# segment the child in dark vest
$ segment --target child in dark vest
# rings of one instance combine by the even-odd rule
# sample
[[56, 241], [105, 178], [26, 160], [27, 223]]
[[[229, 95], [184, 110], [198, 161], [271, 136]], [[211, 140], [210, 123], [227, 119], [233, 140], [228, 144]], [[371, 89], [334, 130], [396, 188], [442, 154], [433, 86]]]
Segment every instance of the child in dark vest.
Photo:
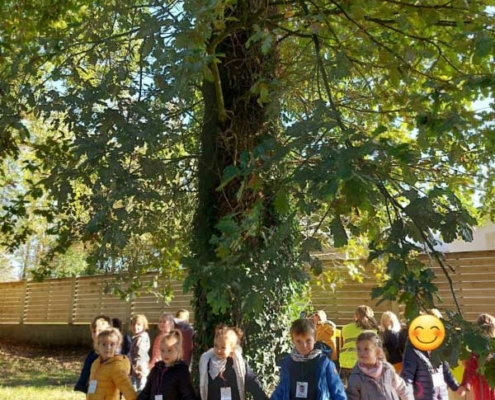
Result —
[[197, 400], [192, 384], [188, 366], [182, 359], [182, 337], [181, 332], [177, 329], [173, 329], [163, 337], [160, 342], [160, 350], [161, 360], [156, 362], [147, 378], [146, 385], [139, 395], [138, 400]]
[[400, 336], [401, 325], [396, 315], [392, 311], [387, 311], [382, 314], [380, 328], [380, 332], [382, 341], [383, 349], [386, 350], [386, 357], [388, 362], [393, 365], [396, 372], [400, 373], [402, 366], [402, 353], [400, 343]]
[[248, 366], [242, 355], [241, 348], [239, 344], [243, 333], [240, 330], [222, 325], [216, 328], [214, 339], [214, 347], [206, 352], [201, 356], [199, 364], [200, 382], [200, 390], [201, 400], [246, 400], [246, 392], [250, 393], [255, 400], [268, 400], [256, 376]]
[[[410, 386], [413, 390], [415, 400], [449, 400], [448, 388], [455, 392], [460, 396], [464, 396], [464, 388], [460, 386], [453, 374], [447, 361], [441, 362], [438, 366], [434, 366], [431, 361], [431, 351], [421, 350], [415, 347], [411, 341], [410, 335], [405, 347], [401, 376], [404, 380], [406, 385]], [[443, 318], [437, 309], [432, 309], [427, 312], [440, 319]]]

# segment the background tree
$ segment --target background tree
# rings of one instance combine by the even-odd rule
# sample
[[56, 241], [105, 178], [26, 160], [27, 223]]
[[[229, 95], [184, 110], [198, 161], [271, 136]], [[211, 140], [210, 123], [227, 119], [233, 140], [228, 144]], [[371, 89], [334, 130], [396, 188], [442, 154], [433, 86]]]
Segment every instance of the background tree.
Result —
[[[19, 278], [19, 277], [16, 273], [15, 269], [12, 267], [11, 262], [7, 254], [5, 254], [2, 250], [2, 253], [0, 257], [0, 281], [5, 282], [10, 282]], [[0, 249], [3, 250], [5, 249]]]
[[[475, 101], [493, 98], [493, 2], [437, 1], [318, 1], [223, 0], [104, 3], [88, 0], [76, 8], [71, 2], [54, 9], [42, 24], [45, 8], [7, 2], [5, 9], [19, 20], [29, 17], [29, 23], [12, 35], [11, 26], [1, 32], [2, 48], [13, 50], [2, 57], [2, 154], [18, 155], [20, 144], [32, 135], [26, 117], [42, 120], [57, 136], [37, 145], [38, 167], [50, 172], [3, 211], [3, 230], [8, 232], [28, 196], [40, 188], [52, 198], [50, 215], [64, 216], [55, 228], [62, 249], [75, 240], [91, 243], [93, 265], [104, 271], [125, 270], [134, 282], [147, 267], [165, 275], [177, 271], [180, 256], [188, 272], [187, 286], [193, 290], [196, 321], [201, 325], [198, 350], [210, 345], [213, 326], [219, 321], [239, 324], [248, 331], [247, 350], [263, 376], [273, 366], [275, 354], [283, 349], [284, 332], [294, 311], [290, 306], [302, 292], [307, 275], [302, 263], [321, 273], [321, 264], [310, 254], [324, 245], [345, 249], [356, 243], [369, 249], [369, 259], [383, 262], [389, 280], [373, 294], [405, 303], [408, 318], [437, 301], [431, 270], [415, 258], [420, 250], [440, 259], [434, 248], [437, 233], [447, 242], [459, 237], [470, 239], [475, 214], [470, 201], [475, 190], [482, 190], [482, 215], [491, 214], [493, 135], [493, 103], [483, 110], [474, 108]], [[147, 245], [142, 257], [132, 257], [135, 243]], [[452, 314], [451, 321], [460, 325], [461, 319]]]

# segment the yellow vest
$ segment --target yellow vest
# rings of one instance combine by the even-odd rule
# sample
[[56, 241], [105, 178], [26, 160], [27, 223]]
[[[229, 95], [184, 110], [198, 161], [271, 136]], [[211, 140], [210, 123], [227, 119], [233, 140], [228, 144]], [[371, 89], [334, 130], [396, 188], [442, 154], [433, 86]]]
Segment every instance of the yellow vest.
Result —
[[[340, 367], [349, 369], [353, 368], [357, 361], [358, 360], [356, 348], [356, 340], [360, 333], [364, 331], [364, 329], [357, 326], [355, 322], [343, 326], [342, 331], [342, 336], [343, 344], [340, 350], [339, 355], [339, 359]], [[375, 332], [377, 330], [372, 330]]]

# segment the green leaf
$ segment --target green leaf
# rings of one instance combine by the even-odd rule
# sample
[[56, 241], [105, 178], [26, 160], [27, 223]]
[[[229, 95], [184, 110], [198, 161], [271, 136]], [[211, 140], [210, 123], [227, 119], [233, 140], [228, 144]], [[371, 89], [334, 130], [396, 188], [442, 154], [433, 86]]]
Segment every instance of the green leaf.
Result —
[[479, 58], [490, 57], [493, 55], [495, 48], [495, 42], [494, 38], [489, 36], [486, 32], [482, 32], [477, 35], [475, 43], [474, 57]]
[[221, 184], [219, 186], [216, 190], [219, 191], [223, 190], [230, 182], [236, 178], [241, 176], [242, 174], [240, 170], [237, 166], [233, 165], [228, 165], [224, 170]]
[[227, 215], [227, 216], [220, 219], [216, 225], [215, 225], [218, 230], [226, 234], [236, 234], [240, 231], [240, 227], [239, 226], [234, 220], [232, 215]]
[[274, 45], [274, 35], [270, 34], [272, 33], [266, 33], [268, 34], [264, 35], [263, 41], [261, 47], [261, 49], [262, 53], [266, 55], [267, 54], [272, 51], [273, 51]]
[[309, 253], [314, 252], [321, 252], [322, 250], [322, 245], [319, 239], [312, 237], [308, 237], [310, 238], [305, 239], [302, 244], [302, 250]]
[[259, 93], [258, 102], [261, 104], [265, 104], [270, 102], [271, 101], [270, 96], [269, 86], [266, 82], [263, 82], [259, 83], [258, 88]]
[[347, 234], [343, 225], [341, 219], [339, 215], [336, 215], [333, 219], [330, 226], [331, 231], [335, 247], [342, 247], [347, 245], [348, 243], [348, 239]]
[[277, 193], [273, 202], [274, 207], [276, 211], [280, 214], [287, 214], [290, 210], [290, 199], [289, 194], [286, 190], [282, 189], [277, 192]]

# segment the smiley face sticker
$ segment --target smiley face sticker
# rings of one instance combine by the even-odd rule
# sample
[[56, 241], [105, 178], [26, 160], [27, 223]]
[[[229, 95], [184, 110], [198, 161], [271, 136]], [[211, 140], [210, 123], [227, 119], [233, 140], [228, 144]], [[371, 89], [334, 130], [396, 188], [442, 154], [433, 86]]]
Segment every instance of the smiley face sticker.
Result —
[[417, 317], [412, 321], [409, 327], [408, 332], [409, 339], [412, 345], [419, 350], [428, 351], [434, 350], [441, 345], [445, 338], [445, 329], [443, 324], [440, 319], [432, 315], [428, 315], [424, 314]]

